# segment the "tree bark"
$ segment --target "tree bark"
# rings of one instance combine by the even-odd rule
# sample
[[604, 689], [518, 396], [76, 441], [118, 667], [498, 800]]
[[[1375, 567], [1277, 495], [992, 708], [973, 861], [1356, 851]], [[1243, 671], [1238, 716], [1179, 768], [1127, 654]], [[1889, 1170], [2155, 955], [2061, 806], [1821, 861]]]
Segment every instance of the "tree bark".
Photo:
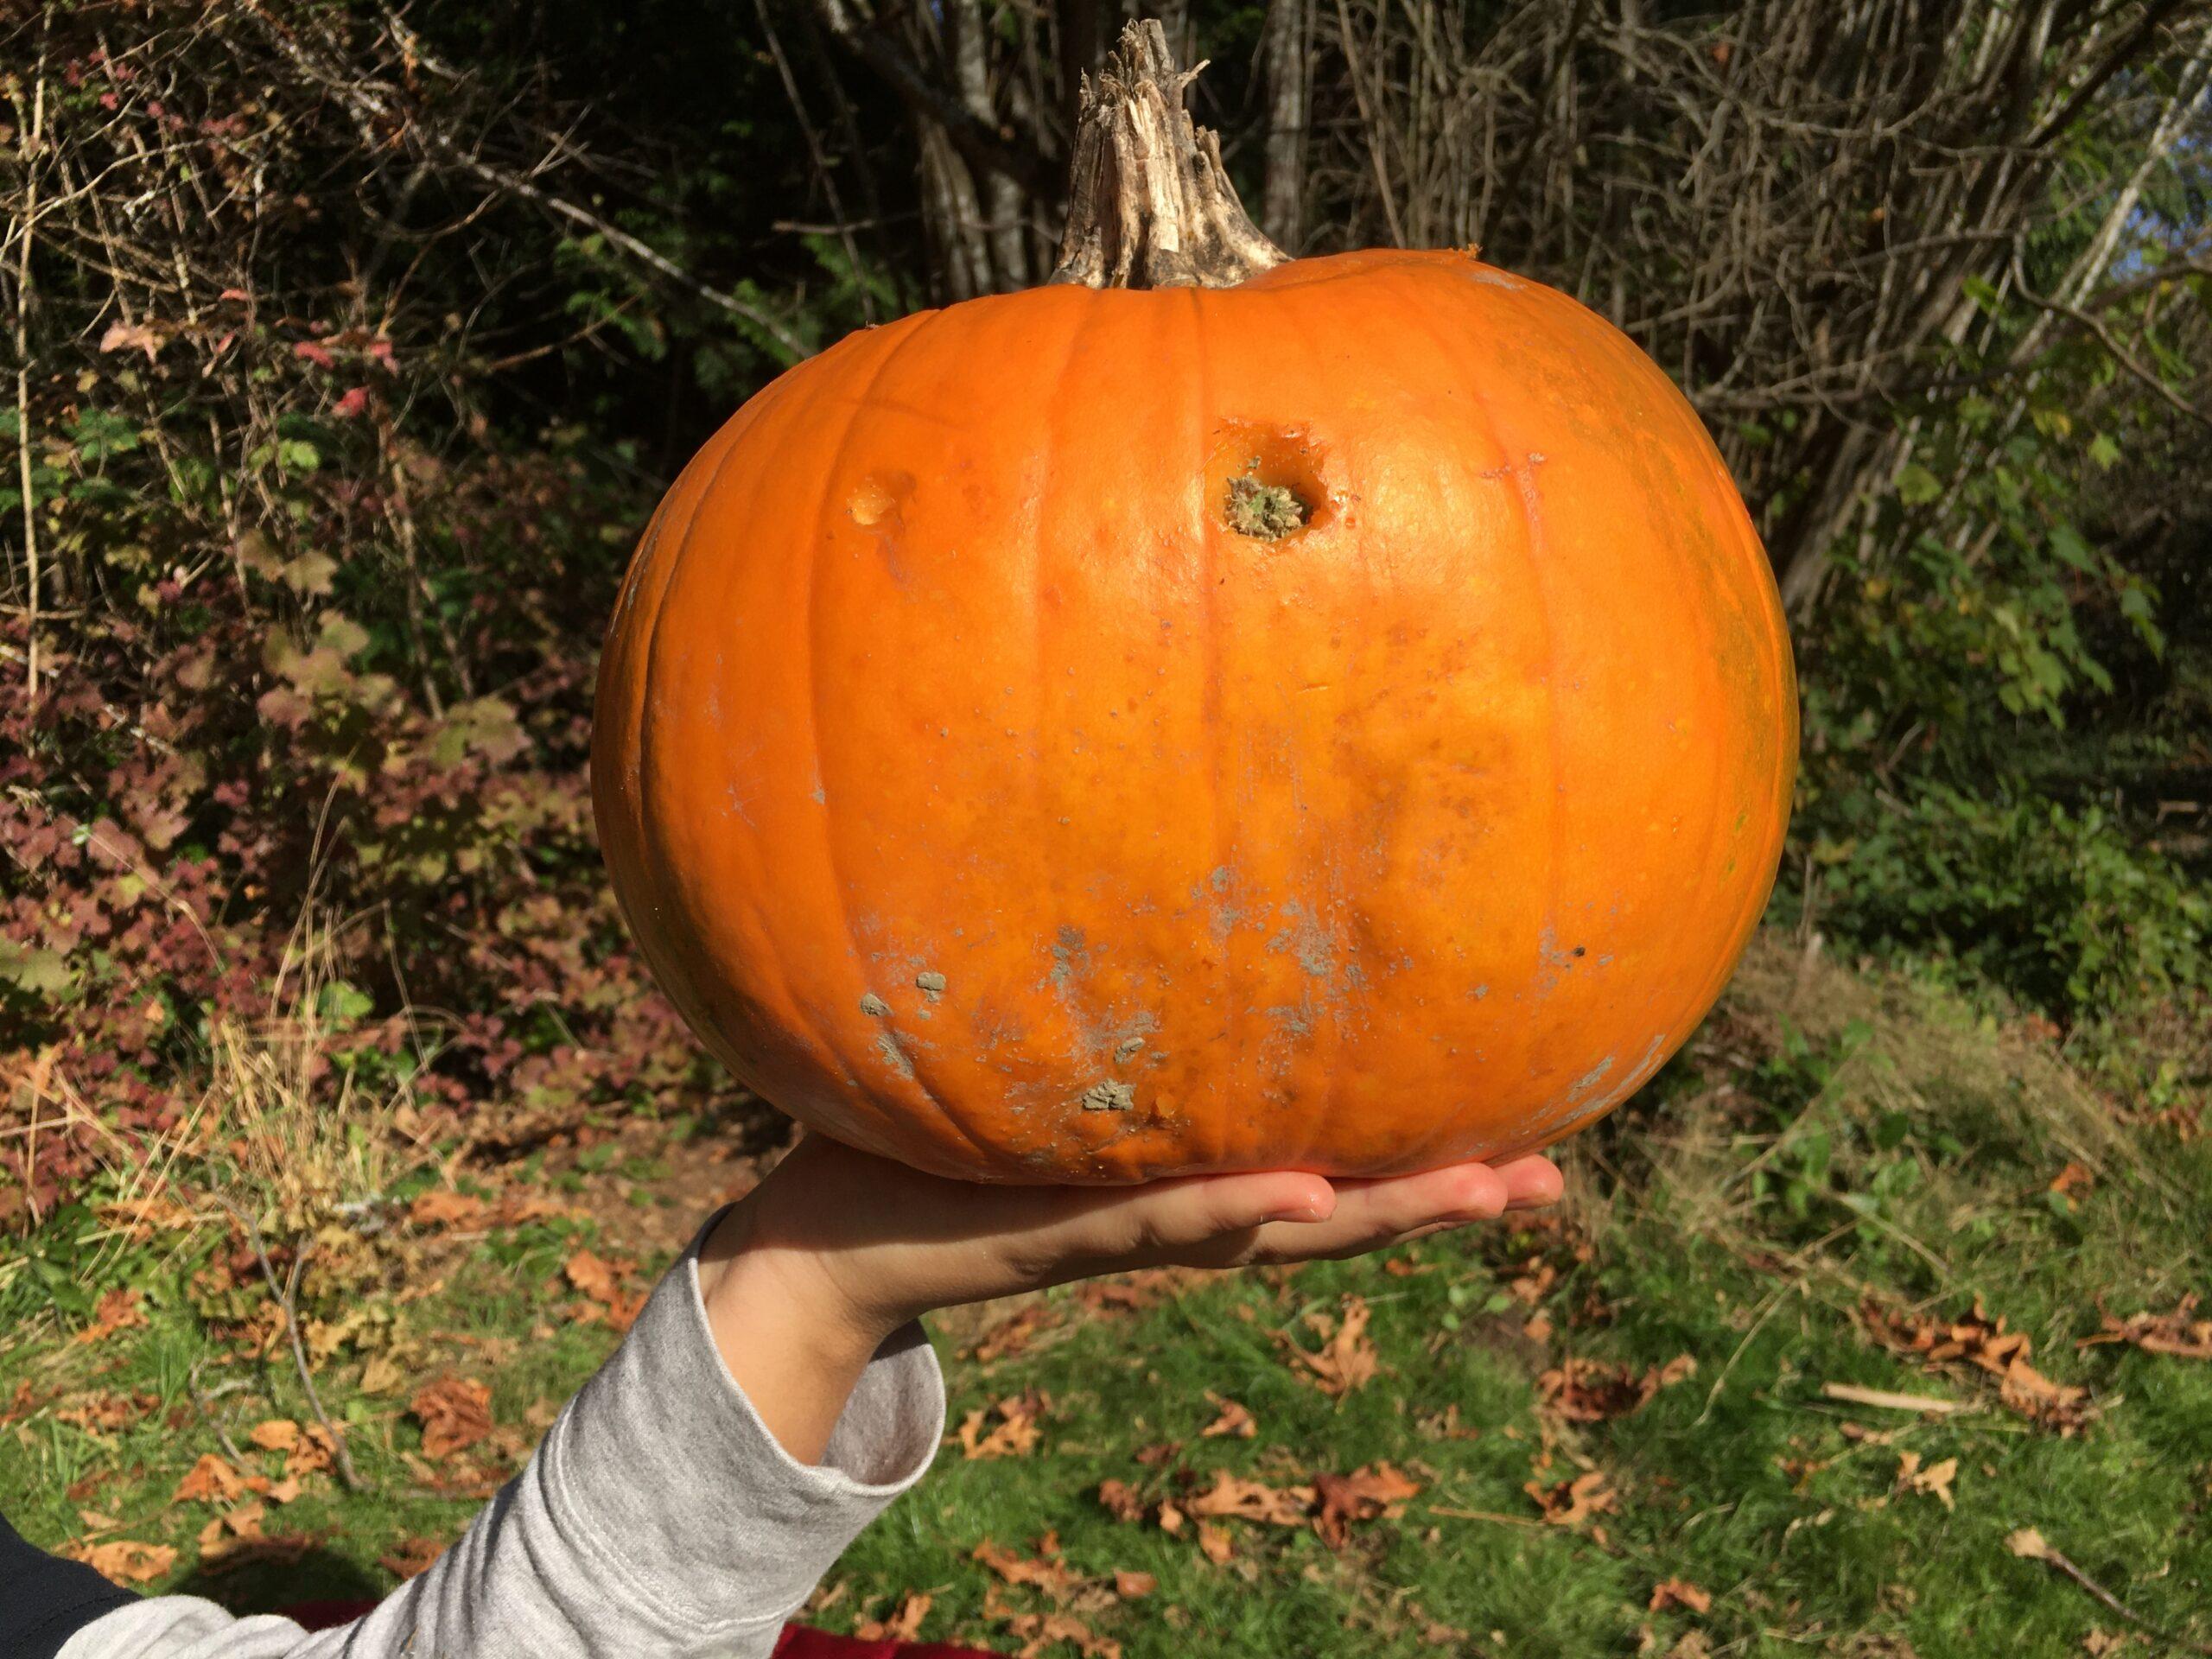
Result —
[[1268, 236], [1278, 244], [1294, 248], [1301, 242], [1312, 79], [1313, 0], [1271, 0], [1266, 28], [1266, 71], [1268, 105], [1261, 223]]

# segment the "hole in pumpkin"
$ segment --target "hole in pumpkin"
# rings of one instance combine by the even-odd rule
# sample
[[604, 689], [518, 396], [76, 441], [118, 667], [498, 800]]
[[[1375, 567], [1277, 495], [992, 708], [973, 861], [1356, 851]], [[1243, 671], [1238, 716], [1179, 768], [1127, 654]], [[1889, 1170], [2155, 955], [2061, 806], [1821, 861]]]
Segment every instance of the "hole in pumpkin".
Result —
[[1301, 429], [1230, 421], [1220, 429], [1206, 469], [1215, 482], [1213, 500], [1221, 521], [1234, 535], [1277, 543], [1331, 520], [1333, 499], [1320, 474], [1325, 452]]
[[1266, 481], [1258, 475], [1258, 461], [1255, 457], [1245, 472], [1232, 477], [1228, 483], [1224, 512], [1231, 529], [1246, 537], [1275, 541], [1305, 526], [1313, 512], [1310, 505], [1288, 486]]

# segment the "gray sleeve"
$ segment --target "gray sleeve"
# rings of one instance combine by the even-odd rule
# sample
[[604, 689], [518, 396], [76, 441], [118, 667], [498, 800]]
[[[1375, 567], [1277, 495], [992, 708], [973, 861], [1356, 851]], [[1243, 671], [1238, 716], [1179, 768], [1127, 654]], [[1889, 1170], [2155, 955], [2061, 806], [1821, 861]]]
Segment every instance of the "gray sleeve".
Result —
[[75, 1633], [59, 1659], [766, 1659], [785, 1622], [858, 1533], [925, 1471], [944, 1431], [944, 1393], [935, 1357], [918, 1325], [894, 1335], [864, 1372], [817, 1466], [795, 1462], [760, 1421], [716, 1352], [697, 1285], [696, 1239], [617, 1351], [564, 1409], [525, 1468], [497, 1494], [446, 1555], [352, 1626], [311, 1635], [281, 1618], [234, 1618], [207, 1602], [182, 1596], [150, 1599], [105, 1614]]

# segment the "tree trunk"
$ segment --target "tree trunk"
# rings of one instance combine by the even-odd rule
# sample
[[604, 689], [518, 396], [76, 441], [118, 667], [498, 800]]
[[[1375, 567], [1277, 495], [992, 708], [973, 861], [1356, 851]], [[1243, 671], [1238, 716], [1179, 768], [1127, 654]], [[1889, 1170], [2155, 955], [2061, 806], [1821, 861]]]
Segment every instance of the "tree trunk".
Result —
[[1274, 243], [1295, 250], [1301, 241], [1310, 107], [1313, 0], [1271, 0], [1266, 27], [1266, 76], [1269, 112], [1265, 143], [1265, 169], [1261, 215], [1262, 226]]

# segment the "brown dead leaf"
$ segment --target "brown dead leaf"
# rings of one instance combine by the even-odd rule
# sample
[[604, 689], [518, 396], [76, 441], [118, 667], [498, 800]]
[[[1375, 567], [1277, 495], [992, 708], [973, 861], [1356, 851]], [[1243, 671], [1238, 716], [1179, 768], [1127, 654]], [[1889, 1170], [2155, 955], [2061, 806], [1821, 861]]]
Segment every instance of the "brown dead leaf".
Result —
[[933, 1598], [925, 1592], [912, 1592], [906, 1594], [887, 1620], [866, 1619], [858, 1622], [854, 1633], [861, 1641], [912, 1643], [918, 1638], [922, 1624], [933, 1604]]
[[1144, 1269], [1109, 1278], [1088, 1280], [1076, 1287], [1075, 1299], [1092, 1313], [1110, 1314], [1137, 1311], [1151, 1306], [1185, 1287], [1203, 1281], [1208, 1275], [1201, 1269], [1179, 1268]]
[[1525, 1484], [1523, 1490], [1536, 1504], [1546, 1523], [1571, 1528], [1580, 1528], [1598, 1515], [1618, 1511], [1618, 1496], [1611, 1490], [1605, 1472], [1593, 1471], [1548, 1486], [1533, 1480]]
[[1419, 1432], [1428, 1438], [1458, 1440], [1471, 1440], [1481, 1438], [1480, 1428], [1463, 1426], [1459, 1404], [1455, 1402], [1447, 1405], [1444, 1412], [1424, 1416], [1418, 1422]]
[[2124, 1344], [2153, 1354], [2193, 1360], [2212, 1360], [2212, 1320], [2196, 1317], [2201, 1298], [2195, 1293], [2185, 1294], [2170, 1314], [2136, 1313], [2122, 1320], [2104, 1313], [2101, 1331], [2077, 1341], [2076, 1348], [2110, 1344]]
[[1084, 1659], [1121, 1659], [1122, 1650], [1119, 1642], [1099, 1636], [1084, 1620], [1065, 1611], [1021, 1613], [1002, 1612], [1000, 1617], [1012, 1635], [1025, 1640], [1015, 1659], [1036, 1659], [1056, 1643], [1071, 1643]]
[[[1025, 1456], [1034, 1451], [1042, 1440], [1038, 1418], [1050, 1408], [1050, 1399], [1034, 1389], [996, 1402], [995, 1408], [977, 1408], [968, 1413], [956, 1433], [968, 1460]], [[1000, 1419], [997, 1426], [985, 1432], [984, 1426], [994, 1409]]]
[[1187, 1521], [1184, 1512], [1172, 1499], [1163, 1499], [1158, 1506], [1157, 1521], [1162, 1530], [1172, 1536], [1179, 1535]]
[[1402, 1514], [1402, 1504], [1422, 1491], [1420, 1483], [1411, 1480], [1389, 1462], [1378, 1462], [1343, 1476], [1317, 1472], [1313, 1484], [1318, 1503], [1315, 1517], [1316, 1532], [1332, 1548], [1341, 1548], [1349, 1541], [1351, 1524], [1378, 1518], [1395, 1518]]
[[1224, 1565], [1231, 1559], [1234, 1554], [1233, 1540], [1226, 1529], [1212, 1522], [1201, 1522], [1197, 1529], [1197, 1540], [1202, 1554], [1215, 1565]]
[[1373, 1379], [1379, 1370], [1379, 1356], [1366, 1334], [1371, 1315], [1366, 1301], [1357, 1294], [1345, 1296], [1340, 1318], [1333, 1321], [1320, 1314], [1312, 1315], [1309, 1322], [1324, 1340], [1318, 1352], [1292, 1346], [1291, 1357], [1294, 1367], [1306, 1373], [1323, 1393], [1339, 1400]]
[[118, 1539], [104, 1543], [66, 1549], [64, 1553], [90, 1567], [112, 1581], [125, 1584], [143, 1584], [170, 1570], [178, 1552], [174, 1547]]
[[317, 1423], [302, 1427], [297, 1441], [286, 1455], [283, 1471], [288, 1478], [297, 1478], [329, 1470], [334, 1465], [336, 1448], [331, 1433]]
[[1243, 1439], [1255, 1438], [1257, 1432], [1255, 1421], [1249, 1409], [1238, 1402], [1208, 1390], [1205, 1397], [1218, 1409], [1216, 1419], [1199, 1432], [1201, 1438], [1230, 1437]]
[[447, 1547], [444, 1541], [422, 1535], [408, 1535], [402, 1537], [392, 1551], [379, 1558], [378, 1565], [402, 1580], [412, 1578], [425, 1570], [442, 1554]]
[[1712, 1600], [1710, 1593], [1686, 1580], [1670, 1578], [1661, 1581], [1656, 1586], [1647, 1605], [1649, 1611], [1662, 1611], [1671, 1608], [1680, 1608], [1696, 1614], [1704, 1614], [1709, 1611]]
[[92, 1324], [75, 1336], [75, 1344], [88, 1344], [99, 1343], [118, 1331], [144, 1326], [148, 1322], [141, 1293], [135, 1289], [113, 1289], [104, 1294], [96, 1305]]
[[1958, 1459], [1955, 1457], [1923, 1468], [1919, 1453], [1908, 1450], [1902, 1452], [1895, 1484], [1897, 1490], [1934, 1496], [1948, 1511], [1956, 1508], [1953, 1486], [1957, 1473]]
[[427, 1192], [417, 1196], [409, 1206], [409, 1222], [420, 1228], [475, 1229], [484, 1225], [492, 1207], [481, 1198], [454, 1190], [447, 1189]]
[[110, 1433], [140, 1421], [159, 1406], [159, 1396], [149, 1391], [137, 1391], [126, 1395], [105, 1390], [79, 1396], [54, 1412], [55, 1419], [95, 1434]]
[[1101, 1483], [1097, 1495], [1100, 1502], [1117, 1521], [1130, 1523], [1141, 1522], [1146, 1505], [1134, 1486], [1119, 1479], [1109, 1478]]
[[971, 1553], [971, 1557], [1006, 1583], [1034, 1588], [1054, 1600], [1064, 1600], [1084, 1583], [1084, 1576], [1062, 1560], [1056, 1533], [1047, 1533], [1039, 1543], [1038, 1556], [1027, 1559], [985, 1538]]
[[986, 1364], [1026, 1352], [1035, 1337], [1059, 1324], [1061, 1316], [1053, 1305], [1041, 1300], [1029, 1303], [994, 1325], [970, 1349], [969, 1357], [978, 1363]]
[[201, 1502], [228, 1504], [245, 1491], [245, 1479], [222, 1457], [214, 1453], [203, 1454], [175, 1489], [170, 1501], [174, 1503]]
[[2016, 1414], [2067, 1437], [2078, 1433], [2095, 1414], [2086, 1388], [2057, 1383], [2029, 1363], [2033, 1344], [2025, 1332], [2008, 1331], [2003, 1316], [1992, 1319], [1977, 1297], [1970, 1316], [1948, 1322], [1923, 1319], [1869, 1298], [1862, 1302], [1859, 1314], [1863, 1326], [1878, 1344], [1932, 1369], [1956, 1374], [1978, 1371], [1997, 1379], [2000, 1402]]
[[563, 1266], [568, 1281], [599, 1309], [601, 1319], [617, 1332], [626, 1332], [642, 1310], [645, 1298], [644, 1292], [629, 1293], [622, 1287], [635, 1269], [635, 1263], [625, 1260], [610, 1262], [588, 1249], [575, 1252]]
[[1124, 1599], [1140, 1599], [1153, 1593], [1157, 1588], [1157, 1577], [1150, 1573], [1118, 1568], [1114, 1573], [1113, 1579], [1116, 1594]]
[[257, 1423], [247, 1434], [250, 1443], [264, 1450], [289, 1452], [297, 1448], [302, 1438], [301, 1427], [296, 1421], [286, 1419], [271, 1419]]
[[1214, 1483], [1205, 1492], [1185, 1501], [1184, 1506], [1191, 1514], [1203, 1517], [1234, 1518], [1280, 1526], [1302, 1526], [1312, 1511], [1315, 1498], [1314, 1487], [1305, 1485], [1278, 1488], [1241, 1478], [1224, 1470], [1215, 1471]]
[[2091, 1172], [2079, 1162], [2069, 1161], [2049, 1185], [2048, 1191], [2064, 1196], [2078, 1189], [2086, 1189], [2094, 1185], [2094, 1178]]
[[1686, 1353], [1663, 1365], [1649, 1368], [1638, 1376], [1624, 1366], [1572, 1356], [1539, 1376], [1536, 1387], [1545, 1406], [1569, 1422], [1595, 1422], [1616, 1419], [1638, 1410], [1664, 1388], [1695, 1374], [1695, 1360]]
[[408, 1410], [423, 1427], [422, 1456], [432, 1461], [439, 1461], [486, 1439], [493, 1429], [489, 1410], [490, 1389], [480, 1381], [449, 1374], [421, 1387], [410, 1401]]

